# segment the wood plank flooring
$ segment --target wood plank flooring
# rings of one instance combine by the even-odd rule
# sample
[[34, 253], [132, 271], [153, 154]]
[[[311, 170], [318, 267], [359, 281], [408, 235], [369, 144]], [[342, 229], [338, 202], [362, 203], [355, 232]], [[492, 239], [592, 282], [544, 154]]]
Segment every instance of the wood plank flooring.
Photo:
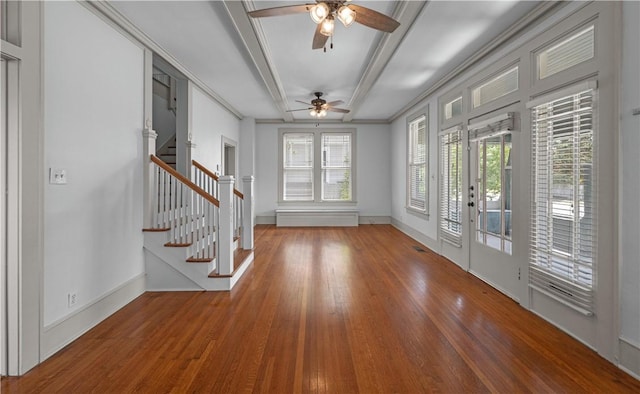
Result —
[[640, 383], [592, 351], [453, 264], [431, 252], [418, 252], [412, 247], [418, 244], [389, 225], [372, 225], [355, 228], [305, 229], [258, 226], [256, 232], [254, 265], [231, 293], [182, 292], [172, 293], [146, 293], [21, 378], [8, 378], [2, 380], [2, 393], [185, 393], [227, 393], [250, 392], [279, 393], [315, 392], [330, 393], [388, 393], [563, 392], [640, 393]]

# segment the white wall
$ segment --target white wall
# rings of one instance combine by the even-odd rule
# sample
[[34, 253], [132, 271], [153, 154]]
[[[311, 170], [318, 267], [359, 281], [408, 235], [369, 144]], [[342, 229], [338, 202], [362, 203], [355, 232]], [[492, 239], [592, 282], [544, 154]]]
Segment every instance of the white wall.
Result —
[[[391, 213], [391, 174], [390, 165], [391, 161], [389, 124], [346, 124], [344, 125], [323, 125], [322, 128], [353, 128], [357, 129], [356, 140], [356, 180], [357, 184], [356, 197], [360, 216], [378, 216], [389, 217]], [[256, 217], [275, 217], [275, 210], [278, 206], [278, 129], [283, 128], [315, 128], [315, 124], [256, 124], [255, 162], [256, 176], [255, 187]]]
[[[49, 185], [45, 176], [44, 229], [44, 328], [65, 320], [143, 273], [142, 198], [142, 165], [141, 132], [143, 125], [143, 50], [102, 21], [83, 6], [75, 2], [46, 2], [44, 17], [44, 93], [45, 173], [51, 167], [67, 170], [67, 185]], [[68, 308], [67, 297], [72, 292], [77, 293], [77, 305]]]
[[196, 144], [196, 148], [193, 155], [193, 159], [199, 162], [212, 171], [216, 171], [217, 167], [222, 168], [222, 136], [226, 137], [239, 143], [239, 135], [240, 121], [210, 97], [193, 85], [190, 98], [191, 108], [191, 125], [190, 130], [192, 134], [192, 142]]
[[623, 2], [622, 78], [621, 83], [621, 103], [620, 112], [621, 120], [620, 151], [621, 155], [620, 172], [620, 190], [621, 194], [619, 211], [620, 225], [620, 253], [619, 283], [620, 293], [620, 337], [630, 345], [635, 346], [636, 360], [635, 374], [640, 377], [640, 210], [637, 199], [640, 194], [640, 156], [638, 152], [640, 145], [640, 115], [632, 116], [634, 109], [640, 108], [640, 78], [638, 72], [640, 68], [640, 50], [638, 44], [640, 33], [640, 2]]

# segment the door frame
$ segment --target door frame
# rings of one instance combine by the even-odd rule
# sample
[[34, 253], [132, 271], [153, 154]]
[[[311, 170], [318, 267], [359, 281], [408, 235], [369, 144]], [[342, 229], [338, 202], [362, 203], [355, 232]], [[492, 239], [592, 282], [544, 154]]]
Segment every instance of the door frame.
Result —
[[234, 178], [237, 182], [239, 175], [237, 174], [238, 170], [238, 152], [237, 147], [238, 143], [236, 141], [224, 136], [221, 137], [221, 175], [228, 175], [227, 172], [228, 168], [227, 168], [227, 147], [232, 147], [234, 155], [233, 160], [233, 174]]

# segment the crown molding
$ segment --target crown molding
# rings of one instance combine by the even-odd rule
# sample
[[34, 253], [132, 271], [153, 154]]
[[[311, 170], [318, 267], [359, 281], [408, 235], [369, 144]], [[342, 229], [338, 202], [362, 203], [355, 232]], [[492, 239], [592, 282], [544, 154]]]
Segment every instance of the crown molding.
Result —
[[551, 13], [567, 5], [568, 2], [561, 1], [557, 2], [553, 1], [544, 1], [537, 6], [511, 26], [481, 48], [423, 92], [404, 106], [388, 119], [391, 123], [405, 114], [428, 97], [467, 70], [477, 64], [496, 51], [508, 41], [534, 24], [542, 21], [548, 17]]
[[114, 27], [123, 31], [129, 36], [161, 58], [181, 73], [201, 90], [238, 119], [242, 119], [243, 115], [228, 102], [214, 91], [171, 54], [147, 35], [130, 21], [121, 13], [105, 0], [97, 0], [93, 1], [78, 1], [83, 5]]

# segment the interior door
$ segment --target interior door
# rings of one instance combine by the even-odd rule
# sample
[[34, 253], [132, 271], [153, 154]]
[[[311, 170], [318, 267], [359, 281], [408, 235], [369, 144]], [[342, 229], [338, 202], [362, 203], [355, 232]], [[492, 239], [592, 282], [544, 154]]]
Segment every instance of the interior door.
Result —
[[468, 217], [469, 255], [469, 271], [505, 294], [518, 301], [521, 265], [513, 258], [513, 229], [512, 222], [514, 215], [523, 214], [513, 209], [513, 164], [517, 153], [512, 132], [514, 127], [514, 113], [509, 112], [469, 126], [468, 131], [469, 156], [468, 201], [469, 213]]

